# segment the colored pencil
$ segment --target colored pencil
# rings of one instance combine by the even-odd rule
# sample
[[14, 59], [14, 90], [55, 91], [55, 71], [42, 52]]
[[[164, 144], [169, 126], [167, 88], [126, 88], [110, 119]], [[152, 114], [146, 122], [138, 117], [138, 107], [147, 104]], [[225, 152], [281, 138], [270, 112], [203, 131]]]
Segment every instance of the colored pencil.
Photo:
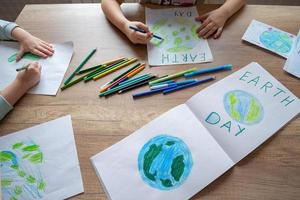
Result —
[[76, 73], [77, 75], [84, 74], [88, 72], [92, 71], [101, 67], [106, 67], [106, 65], [100, 64], [86, 69], [84, 69]]
[[[135, 31], [141, 32], [142, 33], [146, 33], [146, 31], [142, 29], [136, 28], [138, 27], [129, 26], [129, 28]], [[153, 37], [158, 39], [161, 40], [165, 40], [163, 38], [155, 34], [153, 34]]]
[[163, 94], [167, 94], [173, 92], [187, 88], [195, 86], [206, 82], [211, 81], [215, 79], [215, 77], [209, 77], [202, 79], [195, 82], [190, 83], [183, 85], [172, 88], [168, 88], [164, 90], [163, 89]]
[[89, 74], [84, 78], [84, 82], [89, 82], [87, 81], [93, 80], [93, 77], [102, 73], [105, 71], [106, 71], [113, 68], [121, 65], [129, 61], [127, 60], [122, 60], [124, 61], [120, 61], [114, 64], [112, 64], [104, 68], [100, 68], [94, 71], [90, 74]]
[[135, 98], [142, 97], [154, 94], [161, 92], [163, 92], [165, 90], [174, 88], [178, 87], [175, 85], [171, 85], [173, 86], [170, 86], [166, 88], [161, 88], [159, 89], [146, 91], [138, 93], [133, 94], [132, 97]]
[[97, 48], [96, 48], [92, 50], [88, 55], [76, 68], [71, 74], [64, 82], [64, 85], [68, 84], [76, 74], [86, 63], [94, 54], [96, 52]]
[[64, 90], [82, 81], [83, 81], [85, 76], [82, 76], [70, 82], [62, 87], [61, 86], [61, 90]]
[[119, 83], [119, 85], [127, 84], [134, 81], [142, 79], [149, 74], [144, 74], [142, 75], [141, 75], [135, 78], [124, 81]]
[[128, 87], [139, 83], [146, 80], [147, 79], [149, 79], [149, 77], [153, 77], [153, 75], [148, 74], [148, 76], [146, 76], [142, 79], [134, 81], [135, 82], [130, 82], [130, 83], [117, 86], [116, 87], [104, 92], [100, 93], [99, 96], [100, 97], [106, 96], [114, 93], [119, 91], [120, 90], [124, 89]]
[[174, 80], [170, 80], [168, 81], [160, 82], [152, 85], [152, 86], [156, 86], [164, 84], [175, 83], [175, 81]]
[[104, 72], [93, 77], [93, 79], [94, 81], [99, 79], [111, 73], [120, 69], [133, 63], [137, 61], [137, 58], [132, 58], [132, 59], [125, 63], [119, 66], [113, 68], [109, 70], [105, 71]]
[[227, 64], [225, 65], [219, 66], [208, 68], [196, 70], [196, 71], [184, 74], [185, 77], [188, 78], [198, 75], [204, 74], [206, 73], [215, 72], [223, 70], [230, 70], [232, 69], [232, 65], [231, 64]]
[[116, 77], [110, 82], [113, 82], [119, 79], [130, 72], [135, 69], [141, 65], [141, 63], [137, 63], [137, 64], [127, 70]]
[[111, 88], [112, 88], [117, 85], [122, 81], [128, 79], [129, 79], [133, 76], [141, 71], [145, 68], [145, 64], [143, 63], [142, 65], [141, 63], [139, 67], [135, 69], [130, 72], [129, 72], [122, 77], [121, 77], [110, 84], [109, 84], [103, 88], [101, 88], [100, 93], [105, 91]]
[[141, 82], [128, 87], [124, 89], [118, 91], [119, 94], [124, 93], [136, 88], [143, 86], [148, 84], [149, 82], [150, 81], [156, 78], [156, 76], [152, 77], [150, 77]]
[[23, 67], [19, 68], [16, 69], [17, 72], [24, 70], [27, 70], [30, 65], [31, 64], [27, 64], [23, 65]]
[[196, 68], [193, 68], [183, 71], [170, 75], [167, 76], [160, 79], [155, 80], [148, 83], [151, 85], [161, 82], [177, 78], [182, 76], [187, 73], [192, 72], [196, 70]]

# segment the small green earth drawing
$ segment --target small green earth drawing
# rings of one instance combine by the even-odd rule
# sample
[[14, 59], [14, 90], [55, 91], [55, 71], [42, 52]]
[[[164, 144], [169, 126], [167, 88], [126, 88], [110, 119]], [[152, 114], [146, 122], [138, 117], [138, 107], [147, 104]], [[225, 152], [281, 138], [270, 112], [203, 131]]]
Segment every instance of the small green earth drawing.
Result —
[[149, 27], [150, 31], [162, 37], [164, 41], [159, 40], [155, 38], [151, 39], [152, 44], [161, 49], [165, 49], [167, 52], [172, 53], [187, 52], [193, 49], [198, 43], [200, 39], [196, 33], [197, 25], [189, 19], [177, 17], [173, 17], [173, 18], [157, 20], [154, 24]]

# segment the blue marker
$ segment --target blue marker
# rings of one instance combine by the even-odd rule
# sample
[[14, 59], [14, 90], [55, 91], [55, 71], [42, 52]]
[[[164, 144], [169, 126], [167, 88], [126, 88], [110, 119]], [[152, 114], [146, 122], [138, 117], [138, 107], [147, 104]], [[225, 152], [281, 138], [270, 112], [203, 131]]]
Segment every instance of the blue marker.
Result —
[[163, 94], [167, 94], [173, 92], [183, 89], [195, 86], [205, 82], [211, 81], [215, 79], [215, 77], [208, 77], [201, 80], [198, 80], [194, 82], [179, 86], [172, 88], [167, 88], [163, 90]]
[[135, 98], [141, 97], [153, 94], [164, 91], [165, 90], [171, 89], [177, 87], [176, 85], [172, 85], [174, 86], [170, 86], [166, 88], [162, 88], [154, 90], [147, 91], [139, 93], [134, 94], [132, 95], [134, 99]]
[[232, 69], [232, 65], [231, 64], [227, 64], [227, 65], [218, 66], [210, 68], [202, 69], [196, 70], [198, 71], [191, 72], [184, 74], [185, 79], [186, 78], [189, 78], [194, 76], [203, 74], [213, 72], [224, 70], [230, 70]]
[[184, 85], [190, 83], [198, 81], [196, 80], [183, 80], [185, 81], [181, 81], [170, 83], [168, 83], [156, 85], [151, 86], [150, 89], [153, 90], [162, 88], [166, 88], [170, 86], [177, 86]]
[[[143, 33], [146, 33], [146, 31], [142, 29], [136, 28], [138, 27], [129, 26], [130, 29]], [[161, 40], [165, 40], [163, 38], [157, 35], [153, 34], [153, 37], [158, 39]]]

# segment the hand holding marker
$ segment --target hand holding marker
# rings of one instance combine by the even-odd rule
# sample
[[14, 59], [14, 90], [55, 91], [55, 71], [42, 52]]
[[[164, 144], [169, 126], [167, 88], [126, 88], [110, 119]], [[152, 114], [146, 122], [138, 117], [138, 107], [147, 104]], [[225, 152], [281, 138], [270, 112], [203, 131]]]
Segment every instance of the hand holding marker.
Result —
[[[135, 31], [141, 32], [142, 33], [146, 33], [146, 31], [142, 29], [136, 28], [138, 27], [129, 26], [129, 28]], [[164, 39], [161, 37], [155, 34], [153, 34], [153, 37], [163, 41]]]

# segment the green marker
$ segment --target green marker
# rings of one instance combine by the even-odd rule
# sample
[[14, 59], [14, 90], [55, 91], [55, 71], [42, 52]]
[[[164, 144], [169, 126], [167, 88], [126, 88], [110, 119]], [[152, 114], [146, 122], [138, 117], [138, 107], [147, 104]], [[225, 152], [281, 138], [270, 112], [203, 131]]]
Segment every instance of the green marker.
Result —
[[86, 63], [93, 55], [96, 51], [98, 49], [96, 48], [92, 50], [88, 55], [77, 67], [68, 78], [64, 81], [64, 85], [67, 85], [72, 79], [76, 74]]
[[149, 85], [153, 85], [157, 83], [173, 79], [180, 77], [187, 73], [193, 72], [197, 70], [197, 68], [193, 68], [183, 71], [170, 75], [169, 75], [165, 77], [159, 78], [153, 81], [149, 82]]

